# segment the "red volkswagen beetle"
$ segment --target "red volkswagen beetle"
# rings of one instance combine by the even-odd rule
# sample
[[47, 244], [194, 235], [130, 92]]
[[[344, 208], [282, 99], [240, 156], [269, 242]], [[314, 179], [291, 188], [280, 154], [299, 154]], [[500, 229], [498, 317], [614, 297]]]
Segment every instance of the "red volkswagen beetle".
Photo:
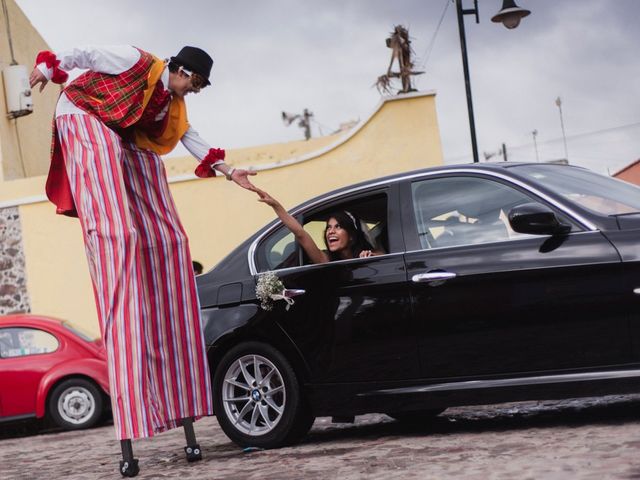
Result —
[[47, 417], [64, 429], [79, 429], [91, 427], [100, 419], [108, 402], [108, 373], [105, 350], [99, 340], [94, 341], [74, 329], [66, 322], [46, 317], [33, 315], [11, 315], [0, 317], [0, 422]]

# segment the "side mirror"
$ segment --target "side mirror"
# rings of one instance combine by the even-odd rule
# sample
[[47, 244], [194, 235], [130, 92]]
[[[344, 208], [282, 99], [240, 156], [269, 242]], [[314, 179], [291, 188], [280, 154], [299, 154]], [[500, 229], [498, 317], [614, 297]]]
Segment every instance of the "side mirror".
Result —
[[510, 210], [508, 214], [509, 223], [514, 231], [519, 233], [543, 235], [550, 235], [565, 234], [571, 231], [571, 225], [560, 222], [556, 215], [551, 209], [544, 205], [539, 203], [527, 203], [515, 207]]

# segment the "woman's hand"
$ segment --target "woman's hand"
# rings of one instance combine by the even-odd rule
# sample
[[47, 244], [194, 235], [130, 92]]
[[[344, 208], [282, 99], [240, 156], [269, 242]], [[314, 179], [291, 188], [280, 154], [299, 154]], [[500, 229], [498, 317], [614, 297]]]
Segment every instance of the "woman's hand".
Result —
[[33, 88], [38, 84], [41, 83], [39, 90], [41, 93], [48, 82], [48, 81], [42, 72], [38, 68], [34, 68], [31, 73], [29, 79], [30, 87]]
[[248, 170], [240, 169], [235, 169], [232, 173], [231, 178], [235, 183], [244, 188], [251, 191], [258, 192], [258, 189], [251, 182], [248, 178], [248, 176], [253, 176], [257, 175], [257, 172]]
[[266, 192], [262, 190], [256, 188], [255, 192], [257, 193], [260, 198], [257, 200], [268, 205], [275, 209], [279, 207], [281, 208], [282, 207], [280, 203]]
[[373, 256], [373, 252], [370, 250], [362, 250], [359, 255], [359, 259], [360, 258], [370, 257]]
[[288, 229], [292, 232], [299, 243], [307, 254], [312, 263], [325, 263], [329, 261], [329, 257], [326, 253], [319, 249], [315, 242], [310, 235], [296, 219], [288, 213], [280, 203], [266, 192], [257, 188], [255, 191], [259, 197], [258, 201], [271, 206], [278, 217]]

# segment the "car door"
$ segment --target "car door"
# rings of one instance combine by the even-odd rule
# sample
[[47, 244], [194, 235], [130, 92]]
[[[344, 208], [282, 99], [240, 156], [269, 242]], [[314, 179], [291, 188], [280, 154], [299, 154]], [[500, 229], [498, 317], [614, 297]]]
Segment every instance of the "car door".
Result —
[[36, 391], [43, 376], [55, 363], [55, 357], [54, 353], [59, 347], [59, 343], [56, 337], [49, 333], [39, 329], [22, 327], [0, 329], [0, 417], [17, 417], [35, 414], [36, 406]]
[[[393, 188], [374, 191], [322, 205], [304, 213], [305, 220], [316, 216], [319, 211], [344, 210], [346, 201], [356, 216], [358, 207], [375, 197], [384, 196], [386, 209], [384, 230], [388, 232], [388, 246], [384, 254], [367, 258], [335, 261], [323, 264], [296, 266], [275, 271], [286, 288], [303, 290], [304, 294], [295, 297], [295, 304], [288, 310], [283, 310], [277, 321], [297, 346], [309, 367], [313, 383], [382, 381], [420, 377], [416, 340], [403, 256], [398, 197]], [[258, 250], [258, 257], [280, 261], [290, 266], [290, 249], [286, 241], [285, 231], [274, 233], [273, 238], [266, 238]]]
[[408, 249], [406, 260], [414, 315], [419, 325], [419, 353], [424, 378], [467, 377], [523, 372], [535, 372], [607, 367], [631, 362], [628, 318], [621, 303], [617, 303], [620, 293], [612, 279], [622, 271], [618, 253], [599, 231], [590, 231], [557, 210], [562, 221], [572, 223], [572, 232], [560, 237], [515, 234], [505, 216], [514, 205], [543, 201], [520, 186], [516, 187], [505, 180], [481, 175], [453, 175], [425, 178], [407, 183], [402, 187]]

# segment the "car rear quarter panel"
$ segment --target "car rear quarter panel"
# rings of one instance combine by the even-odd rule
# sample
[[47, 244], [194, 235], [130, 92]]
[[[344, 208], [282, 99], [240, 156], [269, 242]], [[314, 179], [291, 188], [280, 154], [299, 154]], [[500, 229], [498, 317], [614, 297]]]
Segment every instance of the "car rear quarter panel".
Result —
[[109, 392], [108, 373], [106, 361], [98, 359], [87, 358], [85, 359], [76, 359], [67, 361], [58, 365], [47, 373], [42, 379], [37, 390], [36, 415], [39, 419], [46, 414], [47, 402], [49, 394], [54, 386], [64, 379], [72, 377], [84, 377], [95, 382], [108, 396]]
[[281, 352], [290, 362], [303, 381], [307, 378], [309, 370], [300, 352], [278, 323], [278, 311], [266, 312], [254, 304], [244, 304], [230, 307], [204, 309], [202, 313], [204, 326], [205, 340], [209, 350], [209, 357], [212, 376], [220, 359], [231, 348], [241, 342], [253, 340], [268, 343]]

